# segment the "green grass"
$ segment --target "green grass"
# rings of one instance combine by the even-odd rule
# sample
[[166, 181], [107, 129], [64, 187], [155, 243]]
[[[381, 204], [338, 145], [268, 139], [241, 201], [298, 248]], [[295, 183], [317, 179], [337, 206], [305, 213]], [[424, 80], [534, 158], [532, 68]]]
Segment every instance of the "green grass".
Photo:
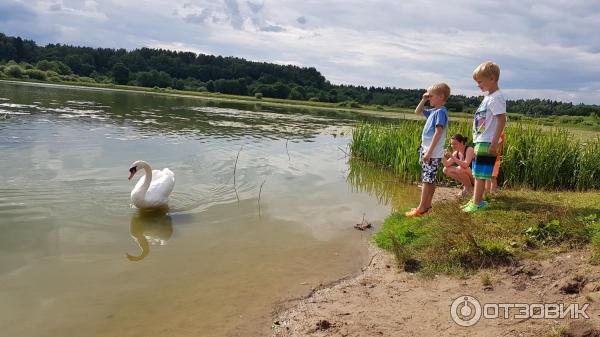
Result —
[[[561, 189], [578, 190], [600, 189], [600, 137], [584, 142], [566, 130], [558, 128], [543, 130], [536, 126], [519, 124], [510, 124], [506, 131], [506, 140], [499, 179], [499, 184], [509, 187], [529, 187], [535, 189], [557, 190]], [[393, 125], [371, 124], [363, 124], [355, 127], [350, 147], [353, 157], [391, 169], [396, 174], [408, 181], [418, 181], [421, 169], [418, 160], [417, 148], [420, 144], [423, 122], [405, 120]], [[455, 133], [470, 135], [470, 122], [451, 122], [448, 131], [448, 138]], [[439, 181], [451, 182], [440, 170], [438, 174]], [[450, 141], [445, 141], [448, 149]]]
[[459, 202], [437, 204], [429, 215], [419, 218], [406, 218], [401, 212], [390, 215], [373, 239], [377, 245], [394, 253], [400, 266], [410, 271], [418, 270], [425, 275], [432, 275], [442, 273], [460, 276], [467, 275], [481, 268], [511, 264], [523, 258], [536, 258], [575, 248], [589, 247], [596, 253], [591, 262], [598, 259], [600, 252], [600, 193], [548, 192], [525, 190], [509, 190], [501, 193], [492, 199], [487, 209], [470, 215], [460, 212]]
[[[420, 176], [421, 168], [418, 162], [418, 148], [420, 144], [423, 121], [404, 120], [395, 124], [363, 124], [356, 127], [353, 132], [353, 136], [350, 148], [353, 156], [378, 165], [389, 168], [397, 175], [408, 181], [417, 181]], [[467, 134], [468, 126], [466, 122], [459, 122], [457, 123], [451, 123], [448, 132], [449, 136], [454, 133], [460, 133]], [[443, 178], [440, 172], [438, 177]]]
[[583, 116], [558, 115], [542, 116], [528, 116], [521, 114], [513, 113], [509, 113], [509, 120], [513, 122], [517, 121], [523, 123], [530, 123], [545, 126], [564, 127], [572, 129], [581, 129], [595, 131], [600, 131], [600, 119], [597, 115]]

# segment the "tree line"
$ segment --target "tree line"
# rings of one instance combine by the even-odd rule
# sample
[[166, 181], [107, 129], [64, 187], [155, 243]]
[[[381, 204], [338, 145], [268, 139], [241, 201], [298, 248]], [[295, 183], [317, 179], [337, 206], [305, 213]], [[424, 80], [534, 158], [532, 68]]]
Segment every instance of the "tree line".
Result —
[[[251, 61], [236, 57], [226, 57], [160, 49], [142, 48], [133, 50], [83, 47], [58, 44], [38, 46], [34, 41], [0, 34], [0, 75], [52, 81], [75, 81], [119, 84], [184, 90], [216, 92], [228, 94], [336, 103], [352, 106], [369, 105], [414, 108], [425, 90], [331, 84], [315, 67], [302, 67]], [[509, 111], [534, 116], [565, 115], [600, 115], [600, 106], [568, 103], [542, 99], [508, 100], [507, 107]], [[461, 95], [452, 95], [446, 105], [450, 111], [475, 111], [483, 97], [468, 97]]]

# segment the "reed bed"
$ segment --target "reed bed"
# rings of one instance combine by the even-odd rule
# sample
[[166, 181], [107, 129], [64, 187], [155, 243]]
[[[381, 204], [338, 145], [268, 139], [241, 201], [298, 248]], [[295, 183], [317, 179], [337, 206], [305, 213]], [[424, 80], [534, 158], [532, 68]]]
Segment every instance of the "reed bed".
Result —
[[[600, 137], [586, 142], [582, 142], [565, 129], [558, 128], [545, 130], [533, 125], [511, 124], [506, 128], [506, 138], [500, 175], [498, 179], [499, 184], [510, 187], [529, 187], [534, 189], [557, 190], [585, 190], [600, 189]], [[355, 127], [350, 148], [353, 157], [391, 169], [395, 174], [408, 181], [419, 181], [421, 168], [418, 162], [418, 149], [424, 122], [404, 120], [396, 124], [362, 124]], [[447, 133], [446, 148], [449, 148], [449, 137], [455, 133], [471, 136], [471, 124], [467, 122], [451, 122]], [[441, 182], [451, 183], [439, 169], [438, 176]]]

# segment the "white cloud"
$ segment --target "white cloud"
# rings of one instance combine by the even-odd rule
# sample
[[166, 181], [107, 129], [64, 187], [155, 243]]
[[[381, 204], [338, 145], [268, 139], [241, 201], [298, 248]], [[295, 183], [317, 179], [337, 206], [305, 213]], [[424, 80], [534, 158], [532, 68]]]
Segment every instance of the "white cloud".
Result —
[[183, 42], [173, 42], [167, 43], [160, 41], [149, 41], [147, 45], [150, 48], [169, 50], [178, 51], [189, 52], [193, 52], [197, 54], [211, 54], [204, 50], [197, 48], [191, 47]]
[[64, 4], [63, 0], [54, 0], [50, 2], [40, 1], [35, 3], [34, 7], [40, 15], [49, 14], [57, 17], [60, 23], [65, 24], [70, 19], [79, 19], [92, 20], [98, 22], [102, 22], [108, 20], [108, 17], [103, 13], [98, 10], [98, 2], [91, 0], [86, 0], [81, 3], [75, 3], [76, 7], [72, 7], [68, 4]]
[[[596, 79], [600, 77], [600, 17], [600, 5], [583, 0], [549, 0], [544, 2], [515, 0], [501, 2], [489, 0], [458, 0], [446, 3], [432, 0], [374, 1], [344, 0], [327, 1], [257, 0], [248, 1], [234, 0], [176, 0], [169, 2], [154, 0], [88, 0], [83, 2], [70, 0], [37, 1], [25, 3], [13, 1], [0, 7], [0, 31], [7, 34], [39, 39], [41, 43], [56, 42], [80, 45], [133, 48], [147, 46], [242, 57], [253, 60], [272, 62], [283, 59], [292, 64], [315, 67], [334, 83], [402, 87], [407, 88], [426, 87], [429, 83], [442, 80], [450, 83], [455, 93], [471, 93], [476, 89], [471, 78], [471, 70], [486, 59], [494, 60], [502, 66], [501, 87], [512, 97], [531, 97], [536, 94], [547, 98], [571, 100], [577, 102], [600, 103], [600, 90]], [[11, 12], [22, 19], [18, 21], [11, 20]]]

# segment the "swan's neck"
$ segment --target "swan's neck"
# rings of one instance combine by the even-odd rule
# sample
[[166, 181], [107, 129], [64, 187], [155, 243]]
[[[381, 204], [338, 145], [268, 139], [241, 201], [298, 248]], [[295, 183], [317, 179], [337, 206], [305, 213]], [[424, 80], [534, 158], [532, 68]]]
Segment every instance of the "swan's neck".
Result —
[[148, 189], [151, 183], [152, 179], [152, 171], [149, 165], [143, 165], [143, 168], [145, 172], [144, 182], [142, 186], [141, 185], [141, 190], [145, 193]]

